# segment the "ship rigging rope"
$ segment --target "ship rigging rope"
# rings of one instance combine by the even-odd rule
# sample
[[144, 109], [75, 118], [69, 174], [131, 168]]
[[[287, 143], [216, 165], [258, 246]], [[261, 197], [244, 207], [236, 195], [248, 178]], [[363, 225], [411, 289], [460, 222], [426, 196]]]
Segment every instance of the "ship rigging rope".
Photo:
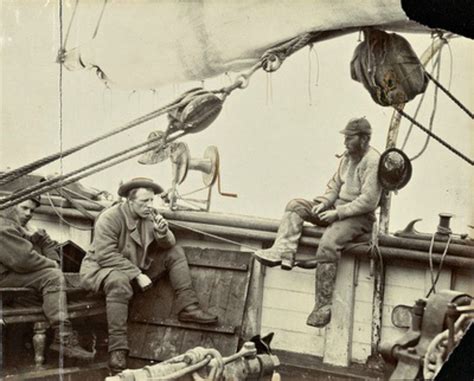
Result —
[[425, 72], [429, 79], [447, 95], [450, 99], [464, 111], [472, 118], [470, 119], [474, 119], [474, 113], [473, 113], [464, 105], [456, 98], [455, 99], [454, 95], [440, 83], [429, 73]]
[[416, 126], [436, 140], [456, 155], [458, 156], [471, 165], [474, 165], [474, 161], [462, 153], [438, 136], [422, 125], [413, 118], [404, 112], [403, 110], [395, 108], [398, 113], [402, 116], [409, 120], [411, 122]]
[[78, 230], [85, 231], [91, 231], [95, 228], [93, 226], [89, 227], [84, 227], [73, 224], [65, 219], [62, 214], [54, 204], [54, 203], [49, 192], [47, 192], [46, 195], [48, 199], [50, 205], [52, 209], [58, 217], [60, 221], [73, 228]]
[[[429, 125], [429, 131], [433, 132], [434, 119], [436, 112], [437, 108], [438, 92], [439, 87], [435, 87], [434, 91], [433, 100], [433, 106], [430, 118]], [[417, 154], [410, 158], [410, 161], [413, 161], [420, 157], [426, 150], [428, 146], [430, 139], [430, 135], [427, 135], [423, 146], [419, 152]], [[437, 60], [438, 64], [436, 74], [438, 80], [440, 76], [440, 70], [441, 66], [440, 62], [441, 58], [441, 50], [439, 50], [439, 52]]]
[[[161, 147], [163, 143], [157, 143], [149, 146], [136, 152], [126, 155], [119, 159], [114, 160], [116, 157], [121, 156], [142, 146], [150, 143], [151, 139], [146, 142], [142, 143], [116, 154], [110, 156], [104, 159], [98, 161], [87, 166], [71, 172], [68, 174], [51, 179], [35, 185], [8, 197], [0, 200], [0, 210], [2, 210], [17, 204], [32, 197], [37, 196], [48, 191], [65, 186], [80, 180], [86, 177], [118, 164], [148, 151]], [[166, 143], [171, 142], [185, 135], [186, 131], [168, 139]], [[76, 176], [72, 176], [92, 167], [98, 167]], [[111, 161], [108, 165], [97, 166], [107, 161]], [[68, 178], [68, 180], [63, 181]]]
[[[426, 91], [424, 91], [421, 95], [420, 99], [415, 110], [413, 117], [415, 120], [418, 116], [418, 114], [424, 101], [426, 93]], [[407, 143], [412, 132], [413, 128], [413, 123], [410, 123], [410, 125], [404, 139], [403, 144], [402, 144], [400, 149], [404, 152]], [[441, 50], [443, 48], [440, 48], [437, 58], [434, 62], [434, 63], [432, 67], [432, 71], [433, 71], [438, 67], [440, 66]]]
[[429, 250], [429, 262], [430, 266], [431, 282], [432, 284], [430, 289], [426, 296], [427, 299], [430, 296], [432, 292], [436, 294], [436, 290], [435, 287], [438, 281], [441, 274], [442, 269], [446, 255], [447, 255], [448, 249], [452, 239], [452, 235], [450, 234], [449, 236], [439, 264], [437, 272], [436, 277], [434, 275], [433, 262], [433, 258], [432, 260], [434, 242], [436, 233], [434, 233], [432, 237], [432, 238]]
[[260, 248], [257, 248], [240, 242], [225, 238], [221, 237], [217, 235], [205, 232], [201, 230], [190, 227], [184, 224], [181, 224], [174, 221], [168, 221], [169, 223], [170, 224], [180, 228], [206, 236], [229, 243], [237, 245], [243, 247], [245, 247], [255, 252], [256, 251], [260, 250]]
[[153, 111], [126, 124], [116, 129], [110, 131], [100, 136], [80, 144], [67, 150], [50, 155], [38, 160], [0, 175], [0, 186], [13, 181], [41, 167], [59, 159], [70, 155], [107, 138], [130, 129], [177, 108], [184, 104], [183, 101], [176, 103], [176, 101], [163, 107]]
[[[105, 139], [112, 136], [144, 123], [161, 115], [169, 112], [187, 104], [187, 99], [178, 99], [165, 106], [151, 112], [128, 123], [123, 126], [83, 143], [64, 151], [53, 154], [13, 170], [0, 174], [0, 186], [4, 185], [17, 179], [31, 172], [60, 158], [63, 158], [69, 155]], [[237, 89], [244, 89], [248, 86], [250, 77], [262, 66], [261, 60], [245, 73], [238, 74], [233, 84], [210, 92], [215, 94], [223, 94], [224, 98]]]

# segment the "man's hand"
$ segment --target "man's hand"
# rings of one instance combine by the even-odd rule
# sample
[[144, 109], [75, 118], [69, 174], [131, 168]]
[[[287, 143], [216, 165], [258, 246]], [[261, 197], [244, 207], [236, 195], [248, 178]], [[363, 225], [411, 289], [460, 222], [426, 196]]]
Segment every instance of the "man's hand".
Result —
[[315, 215], [317, 215], [323, 211], [324, 211], [325, 207], [324, 203], [319, 203], [312, 208], [311, 212]]
[[338, 220], [338, 215], [336, 210], [329, 210], [322, 212], [318, 215], [321, 220], [330, 224], [337, 220]]
[[164, 235], [167, 233], [168, 229], [168, 223], [165, 218], [161, 215], [160, 214], [156, 214], [154, 217], [154, 228], [156, 232], [160, 235]]
[[148, 289], [152, 286], [152, 282], [150, 278], [145, 274], [142, 273], [135, 278], [138, 285], [141, 289], [142, 291], [146, 291]]

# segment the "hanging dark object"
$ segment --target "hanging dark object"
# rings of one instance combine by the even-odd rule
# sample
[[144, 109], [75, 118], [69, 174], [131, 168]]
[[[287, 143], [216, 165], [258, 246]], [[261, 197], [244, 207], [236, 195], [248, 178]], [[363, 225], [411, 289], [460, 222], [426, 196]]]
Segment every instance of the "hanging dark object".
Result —
[[373, 29], [365, 29], [364, 34], [364, 41], [357, 46], [351, 62], [351, 78], [363, 84], [369, 92], [374, 101], [383, 106], [393, 106], [403, 104], [409, 101], [419, 94], [425, 92], [428, 82], [424, 68], [407, 40], [396, 34]]
[[410, 160], [404, 152], [396, 148], [389, 148], [381, 156], [379, 163], [378, 174], [379, 181], [384, 189], [392, 191], [400, 190], [402, 188], [409, 182], [412, 174], [412, 166]]

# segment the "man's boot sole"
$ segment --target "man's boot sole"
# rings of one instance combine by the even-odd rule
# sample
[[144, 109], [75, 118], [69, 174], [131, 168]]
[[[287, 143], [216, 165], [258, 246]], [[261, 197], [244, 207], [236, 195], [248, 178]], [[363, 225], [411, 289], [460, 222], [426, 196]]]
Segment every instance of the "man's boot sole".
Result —
[[291, 259], [283, 259], [281, 263], [281, 268], [282, 270], [291, 271], [294, 266], [294, 261]]
[[282, 260], [281, 259], [277, 260], [271, 260], [255, 255], [255, 257], [259, 262], [268, 267], [274, 267], [278, 266], [282, 264]]
[[186, 318], [182, 318], [178, 317], [178, 320], [182, 322], [197, 323], [195, 324], [208, 325], [217, 324], [218, 320], [218, 319], [209, 320], [203, 321], [198, 321], [194, 319]]

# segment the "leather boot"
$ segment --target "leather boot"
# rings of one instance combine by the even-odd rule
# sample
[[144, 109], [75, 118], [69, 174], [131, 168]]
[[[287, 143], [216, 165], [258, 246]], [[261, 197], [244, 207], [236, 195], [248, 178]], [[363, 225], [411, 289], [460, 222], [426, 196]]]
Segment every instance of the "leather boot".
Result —
[[202, 310], [198, 304], [194, 304], [185, 308], [180, 312], [178, 316], [178, 320], [185, 322], [192, 322], [200, 324], [213, 324], [217, 323], [218, 319], [216, 315], [210, 313]]
[[273, 267], [281, 264], [282, 269], [287, 270], [291, 270], [294, 264], [295, 255], [297, 250], [299, 238], [300, 238], [304, 221], [297, 213], [289, 211], [284, 213], [278, 230], [276, 239], [272, 247], [268, 249], [260, 250], [256, 251], [254, 255], [258, 261], [267, 266]]
[[110, 352], [109, 355], [109, 362], [108, 364], [111, 371], [113, 374], [119, 373], [127, 368], [127, 356], [128, 352], [127, 350], [123, 350], [119, 349], [121, 350], [115, 350]]
[[118, 350], [128, 350], [127, 319], [128, 321], [128, 302], [118, 302], [108, 299], [106, 301], [106, 309], [108, 328], [108, 347], [109, 353]]
[[321, 263], [317, 265], [316, 274], [316, 286], [315, 305], [310, 315], [308, 316], [306, 324], [314, 327], [321, 328], [325, 326], [330, 322], [331, 318], [332, 297], [334, 291], [337, 272], [337, 263]]
[[95, 356], [95, 352], [90, 352], [81, 347], [78, 340], [77, 333], [68, 325], [64, 325], [61, 330], [58, 326], [54, 328], [54, 337], [50, 349], [57, 352], [62, 353], [66, 358], [70, 358], [82, 360], [92, 360]]

